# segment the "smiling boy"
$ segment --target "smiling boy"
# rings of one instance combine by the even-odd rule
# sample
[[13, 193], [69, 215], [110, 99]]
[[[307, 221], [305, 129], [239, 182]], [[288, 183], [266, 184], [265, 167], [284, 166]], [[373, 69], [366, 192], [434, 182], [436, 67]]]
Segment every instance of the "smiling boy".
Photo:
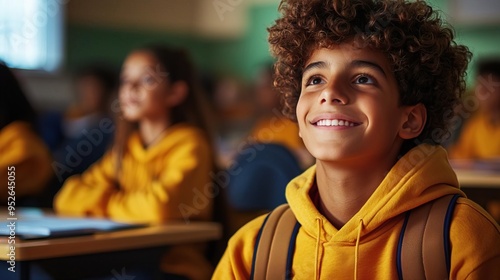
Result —
[[[449, 165], [446, 153], [435, 137], [437, 131], [442, 132], [447, 126], [444, 116], [458, 101], [465, 88], [464, 75], [471, 55], [467, 48], [456, 44], [451, 30], [446, 28], [435, 12], [423, 2], [357, 0], [349, 1], [323, 0], [284, 0], [279, 7], [283, 15], [269, 30], [271, 48], [277, 59], [275, 84], [284, 97], [285, 112], [298, 122], [301, 136], [307, 149], [316, 159], [317, 164], [289, 183], [286, 192], [287, 201], [300, 226], [291, 257], [291, 277], [295, 279], [398, 279], [397, 248], [406, 214], [413, 209], [447, 195], [462, 195], [455, 174]], [[457, 200], [449, 230], [451, 252], [450, 279], [497, 279], [500, 275], [500, 228], [485, 211], [468, 199], [462, 197]], [[230, 240], [226, 251], [212, 279], [250, 279], [255, 245], [266, 216], [262, 216], [245, 225]]]
[[316, 157], [316, 178], [319, 194], [320, 211], [335, 227], [340, 228], [358, 211], [379, 185], [397, 159], [403, 140], [417, 137], [422, 130], [426, 117], [425, 108], [421, 103], [411, 106], [399, 106], [399, 93], [396, 80], [386, 57], [380, 52], [366, 48], [360, 49], [349, 43], [313, 51], [303, 70], [301, 93], [297, 106], [297, 118], [302, 136], [307, 148]]

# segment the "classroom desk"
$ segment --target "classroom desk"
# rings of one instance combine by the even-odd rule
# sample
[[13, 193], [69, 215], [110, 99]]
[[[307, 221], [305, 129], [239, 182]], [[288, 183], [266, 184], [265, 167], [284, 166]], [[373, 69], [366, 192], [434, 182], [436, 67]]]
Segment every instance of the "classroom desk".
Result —
[[487, 210], [489, 202], [493, 200], [500, 201], [500, 172], [487, 171], [481, 170], [471, 169], [455, 168], [455, 172], [460, 185], [460, 187], [467, 197], [474, 201]]
[[[16, 240], [16, 261], [34, 260], [68, 256], [136, 249], [147, 247], [153, 247], [185, 243], [199, 242], [219, 239], [221, 236], [221, 226], [215, 223], [203, 222], [191, 222], [190, 224], [180, 223], [173, 223], [150, 226], [143, 228], [121, 230], [109, 232], [97, 233], [92, 235], [36, 240]], [[6, 243], [6, 237], [0, 238], [0, 260], [8, 260], [9, 244]]]
[[[16, 239], [16, 273], [1, 271], [0, 279], [33, 279], [34, 272], [32, 266], [34, 264], [40, 265], [43, 271], [55, 279], [81, 279], [80, 276], [91, 277], [85, 273], [92, 271], [105, 276], [103, 279], [113, 279], [113, 273], [120, 273], [121, 269], [142, 261], [151, 265], [158, 266], [159, 259], [169, 245], [204, 242], [221, 238], [222, 230], [220, 224], [208, 222], [192, 222], [188, 224], [182, 223], [170, 223], [139, 228], [92, 234], [93, 235], [35, 240], [24, 240]], [[9, 246], [6, 237], [0, 237], [0, 262], [5, 264], [8, 259]], [[108, 267], [97, 271], [96, 265], [110, 263]], [[133, 260], [127, 262], [120, 260], [127, 256]], [[71, 268], [67, 267], [76, 265], [81, 267]], [[69, 274], [76, 278], [67, 278]], [[2, 271], [8, 268], [1, 266]]]
[[500, 189], [500, 173], [486, 172], [478, 170], [468, 169], [454, 169], [461, 187], [466, 188], [487, 188]]

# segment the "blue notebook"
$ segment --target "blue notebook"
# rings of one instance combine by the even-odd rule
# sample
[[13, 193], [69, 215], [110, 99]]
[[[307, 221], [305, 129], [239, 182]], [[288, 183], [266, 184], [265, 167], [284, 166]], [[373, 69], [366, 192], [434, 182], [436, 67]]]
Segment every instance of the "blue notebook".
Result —
[[36, 214], [36, 210], [32, 209], [33, 213], [20, 213], [16, 218], [10, 217], [3, 217], [0, 221], [0, 236], [10, 236], [15, 233], [16, 238], [27, 239], [49, 238], [58, 237], [73, 236], [93, 234], [98, 232], [102, 232], [141, 227], [146, 225], [142, 224], [121, 223], [105, 219], [64, 217], [50, 216], [46, 216], [42, 214]]

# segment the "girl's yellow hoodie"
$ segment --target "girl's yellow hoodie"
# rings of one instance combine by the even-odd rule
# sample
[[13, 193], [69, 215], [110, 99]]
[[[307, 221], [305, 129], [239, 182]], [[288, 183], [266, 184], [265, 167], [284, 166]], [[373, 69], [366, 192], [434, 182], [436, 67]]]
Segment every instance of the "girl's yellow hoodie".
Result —
[[[442, 147], [423, 144], [410, 151], [396, 163], [363, 207], [340, 229], [335, 228], [318, 210], [309, 195], [312, 188], [315, 188], [315, 165], [290, 182], [286, 191], [286, 196], [291, 209], [302, 226], [297, 236], [292, 268], [293, 279], [397, 279], [396, 250], [405, 212], [444, 195], [453, 194], [461, 194], [455, 174], [449, 165], [446, 153]], [[459, 198], [454, 213], [450, 231], [451, 249], [451, 266], [450, 279], [500, 279], [500, 230], [498, 224], [480, 207], [466, 198]], [[261, 216], [241, 228], [229, 241], [228, 247], [215, 272], [212, 279], [249, 279], [256, 237], [265, 217]]]
[[[17, 199], [27, 196], [41, 194], [54, 174], [51, 167], [52, 158], [47, 147], [35, 132], [29, 123], [22, 121], [14, 121], [0, 130], [0, 184], [1, 188], [0, 197], [0, 205], [7, 204], [9, 187], [14, 190]], [[15, 184], [13, 189], [8, 183], [8, 176], [13, 175]], [[13, 201], [9, 199], [9, 202]]]
[[[114, 153], [110, 151], [99, 161], [82, 174], [68, 178], [54, 200], [54, 207], [57, 213], [68, 215], [102, 217], [128, 222], [162, 223], [168, 221], [209, 220], [212, 215], [212, 201], [206, 193], [211, 184], [210, 175], [214, 167], [210, 145], [200, 130], [188, 124], [178, 124], [171, 127], [163, 138], [156, 144], [146, 149], [141, 142], [138, 132], [133, 133], [129, 139], [121, 163], [122, 167], [121, 176], [117, 178]], [[194, 280], [209, 279], [213, 269], [204, 256], [204, 244], [188, 244], [170, 247], [161, 264], [161, 268], [166, 272], [187, 276]]]
[[[200, 130], [190, 125], [184, 124], [178, 124], [171, 127], [163, 138], [156, 144], [148, 148], [144, 147], [137, 132], [133, 133], [128, 140], [121, 162], [121, 168], [120, 176], [117, 175], [114, 151], [110, 151], [100, 160], [82, 174], [68, 178], [54, 200], [54, 208], [60, 214], [80, 216], [107, 217], [118, 221], [147, 223], [161, 223], [166, 221], [187, 219], [202, 220], [210, 220], [212, 207], [211, 202], [203, 193], [206, 187], [211, 184], [210, 173], [213, 169], [210, 146]], [[193, 203], [199, 195], [207, 203], [192, 213], [192, 216], [184, 216], [188, 211], [183, 212], [182, 205], [194, 208]]]

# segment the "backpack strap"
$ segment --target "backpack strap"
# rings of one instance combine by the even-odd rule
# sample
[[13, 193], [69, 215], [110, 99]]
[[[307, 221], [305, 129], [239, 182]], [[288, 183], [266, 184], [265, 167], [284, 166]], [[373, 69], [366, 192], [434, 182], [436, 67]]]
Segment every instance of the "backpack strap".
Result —
[[278, 207], [267, 216], [258, 234], [254, 249], [253, 261], [250, 279], [260, 280], [269, 279], [291, 279], [291, 266], [295, 244], [295, 240], [300, 226], [291, 210], [287, 204], [283, 204]]
[[[399, 279], [448, 279], [450, 271], [450, 258], [451, 254], [449, 232], [453, 213], [456, 202], [460, 195], [448, 195], [427, 203], [406, 213], [397, 248], [397, 270]], [[250, 277], [251, 280], [280, 279], [292, 279], [292, 264], [296, 237], [300, 226], [291, 210], [287, 204], [283, 204], [271, 212], [265, 219], [256, 240]]]
[[400, 240], [398, 246], [397, 259], [398, 273], [399, 279], [448, 279], [450, 268], [450, 257], [451, 253], [449, 245], [449, 233], [454, 207], [459, 195], [447, 195], [407, 212], [400, 236]]

